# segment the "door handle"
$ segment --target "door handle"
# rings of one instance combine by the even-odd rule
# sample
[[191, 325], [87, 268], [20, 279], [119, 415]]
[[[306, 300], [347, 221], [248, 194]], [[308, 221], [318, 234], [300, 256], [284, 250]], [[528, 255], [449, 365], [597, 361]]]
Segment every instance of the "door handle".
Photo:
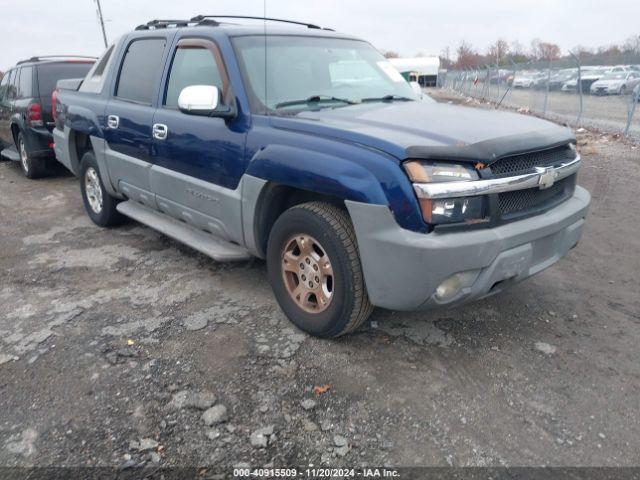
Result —
[[167, 138], [168, 134], [168, 128], [166, 125], [162, 124], [154, 124], [152, 129], [153, 137], [154, 138], [158, 140], [164, 140]]
[[109, 129], [117, 129], [119, 126], [119, 117], [116, 115], [109, 115], [107, 118], [107, 125]]

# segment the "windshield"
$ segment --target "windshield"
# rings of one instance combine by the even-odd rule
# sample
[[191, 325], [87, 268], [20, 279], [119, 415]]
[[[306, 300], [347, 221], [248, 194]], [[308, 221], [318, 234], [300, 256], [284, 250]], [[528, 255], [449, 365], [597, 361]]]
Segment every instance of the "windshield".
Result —
[[241, 64], [245, 84], [249, 91], [253, 111], [260, 113], [272, 112], [285, 113], [323, 108], [335, 108], [365, 101], [389, 101], [395, 99], [417, 99], [413, 89], [396, 69], [382, 55], [366, 42], [356, 40], [316, 37], [274, 35], [266, 37], [266, 53], [264, 36], [247, 36], [233, 38], [233, 44]]

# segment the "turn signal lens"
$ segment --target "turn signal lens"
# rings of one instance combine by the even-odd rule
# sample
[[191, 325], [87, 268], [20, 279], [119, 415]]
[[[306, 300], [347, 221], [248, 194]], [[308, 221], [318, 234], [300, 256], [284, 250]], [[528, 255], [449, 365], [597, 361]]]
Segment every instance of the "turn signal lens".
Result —
[[478, 173], [475, 169], [469, 166], [459, 164], [449, 163], [411, 161], [404, 164], [405, 169], [411, 181], [415, 183], [435, 183], [457, 181], [470, 181], [479, 179]]

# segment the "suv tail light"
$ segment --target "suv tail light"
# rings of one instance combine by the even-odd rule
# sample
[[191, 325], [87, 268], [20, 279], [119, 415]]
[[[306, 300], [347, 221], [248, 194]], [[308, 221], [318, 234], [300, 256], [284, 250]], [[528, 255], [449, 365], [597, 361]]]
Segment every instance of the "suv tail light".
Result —
[[43, 126], [42, 109], [40, 103], [30, 103], [27, 109], [26, 118], [26, 122], [28, 126], [33, 127], [39, 127]]
[[59, 90], [55, 89], [52, 94], [51, 101], [51, 110], [53, 121], [56, 122], [57, 118], [57, 113], [56, 111], [57, 107], [57, 103], [58, 91]]

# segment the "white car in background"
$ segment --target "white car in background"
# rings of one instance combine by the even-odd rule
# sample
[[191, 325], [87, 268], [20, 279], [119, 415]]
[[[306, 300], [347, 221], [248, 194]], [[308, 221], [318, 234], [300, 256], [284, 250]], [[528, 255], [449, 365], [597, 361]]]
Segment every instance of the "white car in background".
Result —
[[[583, 93], [589, 93], [591, 85], [607, 74], [611, 72], [612, 67], [581, 67], [580, 78]], [[563, 92], [578, 93], [578, 76], [564, 83], [561, 89]]]
[[640, 82], [640, 72], [630, 71], [611, 73], [607, 74], [597, 81], [592, 84], [590, 88], [590, 93], [593, 95], [624, 95], [630, 93]]
[[524, 72], [520, 74], [516, 74], [512, 84], [512, 88], [532, 88], [536, 83], [544, 74], [528, 72]]

